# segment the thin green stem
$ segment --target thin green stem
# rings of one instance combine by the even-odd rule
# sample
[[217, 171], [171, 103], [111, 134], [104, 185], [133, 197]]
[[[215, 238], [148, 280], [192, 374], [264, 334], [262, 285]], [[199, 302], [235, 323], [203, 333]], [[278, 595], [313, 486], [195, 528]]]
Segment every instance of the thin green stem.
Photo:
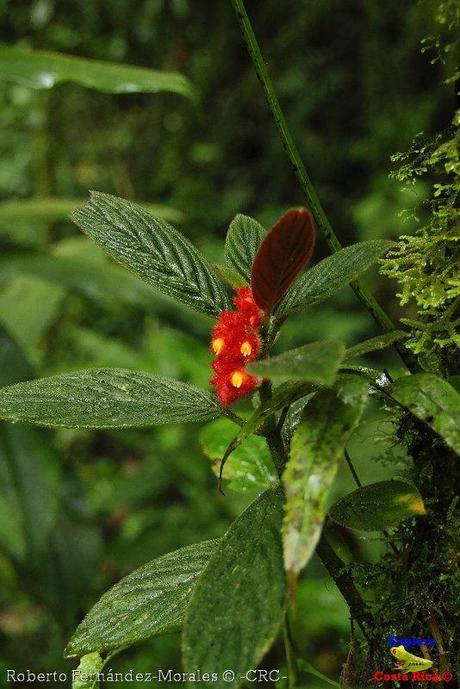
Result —
[[[244, 4], [244, 0], [232, 0], [239, 24], [258, 79], [262, 87], [283, 146], [290, 160], [317, 226], [323, 235], [332, 252], [338, 252], [342, 247], [323, 208], [301, 158], [288, 126], [275, 91], [274, 87]], [[358, 298], [381, 328], [386, 332], [393, 331], [395, 327], [388, 315], [361, 281], [357, 279], [350, 284]], [[411, 368], [407, 355], [399, 344], [394, 344], [405, 364]]]
[[288, 685], [289, 689], [295, 689], [298, 681], [298, 670], [297, 661], [288, 614], [286, 612], [283, 629], [284, 633], [284, 643], [287, 663], [288, 679]]
[[363, 486], [358, 476], [353, 464], [350, 456], [347, 450], [345, 449], [344, 453], [345, 457], [347, 463], [354, 480], [356, 484], [359, 488]]

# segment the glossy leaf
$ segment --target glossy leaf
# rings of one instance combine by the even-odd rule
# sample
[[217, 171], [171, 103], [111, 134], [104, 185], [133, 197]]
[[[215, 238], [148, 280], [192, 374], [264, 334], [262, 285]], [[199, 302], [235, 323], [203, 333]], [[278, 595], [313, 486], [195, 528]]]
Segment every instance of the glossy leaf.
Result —
[[329, 386], [334, 382], [339, 366], [345, 355], [345, 346], [339, 341], [325, 340], [311, 343], [270, 358], [253, 362], [247, 366], [247, 370], [255, 375], [277, 381], [294, 380], [302, 380], [316, 384]]
[[197, 581], [218, 546], [219, 541], [212, 540], [182, 548], [158, 558], [137, 569], [117, 583], [103, 595], [86, 616], [75, 631], [65, 651], [65, 656], [80, 656], [93, 651], [101, 652], [132, 645], [147, 638], [177, 629], [181, 626], [184, 614]]
[[[226, 467], [225, 477], [228, 481], [229, 489], [243, 493], [265, 490], [278, 480], [266, 441], [261, 436], [249, 435], [233, 453]], [[219, 475], [221, 461], [227, 447], [234, 437], [235, 433], [235, 424], [227, 419], [220, 419], [207, 425], [200, 431], [199, 438], [203, 452], [212, 460], [214, 472]]]
[[253, 218], [239, 214], [231, 221], [227, 234], [225, 244], [225, 255], [226, 263], [244, 280], [245, 284], [249, 283], [251, 276], [252, 266], [258, 250], [266, 234], [266, 230]]
[[414, 375], [402, 377], [386, 389], [387, 393], [402, 406], [440, 435], [451, 448], [460, 454], [460, 394], [446, 381], [432, 374], [426, 373], [419, 373]]
[[49, 89], [59, 83], [72, 81], [89, 88], [108, 93], [139, 93], [144, 92], [155, 93], [164, 91], [176, 93], [189, 98], [195, 97], [193, 88], [187, 78], [180, 74], [172, 72], [166, 72], [139, 67], [80, 58], [65, 54], [33, 50], [27, 50], [0, 44], [0, 78], [4, 80], [14, 82], [33, 89]]
[[[185, 672], [196, 672], [198, 667], [202, 673], [217, 673], [217, 680], [211, 684], [217, 689], [234, 688], [241, 684], [241, 678], [248, 670], [256, 668], [276, 637], [283, 616], [286, 603], [286, 585], [283, 567], [280, 530], [282, 517], [282, 493], [279, 489], [266, 491], [241, 514], [230, 527], [197, 584], [186, 615], [183, 632], [183, 659]], [[231, 669], [235, 675], [227, 682], [223, 675], [224, 669]], [[209, 683], [199, 681], [194, 683], [196, 687], [206, 687]]]
[[[8, 226], [12, 223], [20, 222], [41, 223], [49, 223], [69, 221], [72, 213], [85, 205], [87, 199], [53, 197], [42, 197], [38, 198], [15, 199], [0, 203], [0, 225]], [[172, 222], [182, 222], [183, 216], [179, 211], [169, 207], [157, 204], [142, 203], [141, 205], [154, 215]]]
[[90, 200], [85, 207], [75, 212], [73, 218], [82, 229], [114, 259], [134, 272], [146, 282], [172, 298], [206, 314], [214, 315], [232, 305], [225, 287], [213, 268], [208, 262], [184, 236], [165, 221], [151, 215], [140, 206], [113, 196], [93, 191]]
[[46, 426], [77, 428], [113, 428], [138, 427], [161, 424], [208, 421], [221, 415], [222, 410], [216, 399], [208, 392], [192, 385], [171, 379], [129, 370], [115, 369], [93, 369], [20, 383], [0, 390], [0, 418], [15, 422], [23, 422]]
[[343, 376], [334, 389], [319, 391], [306, 406], [299, 425], [292, 438], [290, 456], [283, 477], [286, 494], [286, 511], [283, 526], [284, 556], [285, 566], [294, 584], [297, 575], [309, 560], [319, 539], [326, 510], [328, 496], [345, 444], [360, 420], [367, 397], [368, 385], [365, 381], [353, 377]]
[[368, 353], [388, 348], [397, 342], [407, 337], [407, 334], [402, 331], [396, 330], [394, 331], [382, 334], [364, 341], [347, 349], [345, 355], [345, 360], [359, 357]]
[[286, 212], [265, 237], [254, 259], [251, 276], [251, 285], [254, 298], [259, 307], [268, 314], [281, 300], [293, 282], [309, 261], [313, 251], [315, 239], [315, 231], [313, 219], [311, 212], [305, 209], [292, 209]]
[[376, 531], [385, 529], [396, 525], [405, 518], [422, 515], [426, 512], [422, 497], [414, 485], [406, 481], [398, 480], [389, 480], [375, 483], [361, 487], [341, 499], [330, 508], [329, 515], [337, 522], [343, 526], [353, 529], [367, 531]]
[[292, 312], [298, 311], [328, 299], [347, 285], [370, 267], [383, 252], [391, 246], [392, 242], [385, 240], [372, 240], [355, 244], [345, 248], [324, 259], [303, 274], [287, 294], [276, 310], [276, 315], [280, 317]]

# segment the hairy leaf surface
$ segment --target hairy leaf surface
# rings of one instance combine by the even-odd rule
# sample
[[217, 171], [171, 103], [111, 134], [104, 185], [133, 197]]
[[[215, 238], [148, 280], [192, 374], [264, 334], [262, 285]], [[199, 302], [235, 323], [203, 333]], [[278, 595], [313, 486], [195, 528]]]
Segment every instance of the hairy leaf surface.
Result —
[[179, 549], [154, 560], [137, 569], [109, 589], [94, 606], [77, 628], [65, 651], [66, 656], [80, 656], [95, 651], [102, 652], [134, 644], [149, 637], [177, 629], [181, 625], [184, 614], [197, 581], [218, 546], [219, 540], [211, 540]]
[[250, 281], [253, 262], [259, 248], [266, 234], [266, 230], [255, 220], [248, 216], [239, 214], [231, 221], [227, 234], [225, 244], [225, 256], [226, 262], [247, 284]]
[[305, 407], [300, 423], [292, 438], [290, 456], [283, 477], [286, 494], [286, 511], [283, 525], [284, 557], [286, 569], [295, 581], [296, 576], [309, 560], [319, 539], [326, 510], [326, 502], [345, 444], [361, 417], [367, 397], [368, 385], [365, 381], [352, 377], [343, 376], [334, 389], [319, 391]]
[[73, 214], [73, 219], [95, 242], [103, 247], [111, 257], [134, 272], [149, 284], [172, 298], [206, 314], [214, 315], [232, 305], [224, 285], [211, 265], [184, 236], [164, 220], [153, 216], [140, 206], [119, 198], [99, 192], [92, 192], [90, 201], [84, 207]]
[[425, 373], [420, 373], [400, 378], [387, 389], [388, 394], [396, 401], [439, 434], [451, 448], [460, 454], [460, 394], [446, 381], [433, 374]]
[[77, 428], [112, 428], [137, 427], [161, 424], [208, 421], [221, 415], [222, 410], [216, 399], [210, 393], [195, 386], [172, 379], [124, 369], [92, 369], [19, 383], [0, 390], [0, 418], [15, 422], [23, 422], [46, 426]]
[[387, 249], [391, 246], [392, 242], [385, 240], [371, 240], [346, 247], [321, 261], [310, 269], [303, 273], [286, 295], [276, 310], [276, 315], [280, 317], [324, 301], [338, 292], [371, 266], [374, 261]]
[[[183, 661], [186, 672], [194, 672], [199, 668], [202, 673], [218, 673], [218, 679], [213, 684], [216, 689], [235, 688], [241, 684], [241, 677], [250, 669], [256, 668], [276, 637], [286, 604], [286, 585], [282, 557], [282, 549], [280, 532], [282, 516], [282, 493], [279, 488], [267, 491], [258, 497], [231, 525], [196, 586], [185, 619], [183, 634]], [[227, 682], [223, 679], [223, 671], [230, 668], [234, 673], [233, 679]], [[194, 683], [199, 687], [206, 687], [209, 683], [203, 682]]]

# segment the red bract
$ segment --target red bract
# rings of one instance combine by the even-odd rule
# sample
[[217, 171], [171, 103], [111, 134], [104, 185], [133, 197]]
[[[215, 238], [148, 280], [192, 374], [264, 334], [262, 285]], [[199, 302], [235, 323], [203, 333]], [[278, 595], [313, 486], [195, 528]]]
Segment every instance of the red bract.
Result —
[[212, 337], [210, 345], [211, 350], [216, 356], [212, 363], [215, 373], [210, 382], [216, 389], [216, 393], [222, 405], [226, 407], [238, 399], [247, 395], [254, 390], [260, 382], [258, 378], [249, 374], [245, 370], [245, 365], [256, 358], [260, 350], [260, 337], [258, 329], [262, 322], [264, 314], [255, 303], [250, 288], [238, 288], [234, 301], [237, 311], [224, 311], [219, 314], [218, 320], [212, 331]]

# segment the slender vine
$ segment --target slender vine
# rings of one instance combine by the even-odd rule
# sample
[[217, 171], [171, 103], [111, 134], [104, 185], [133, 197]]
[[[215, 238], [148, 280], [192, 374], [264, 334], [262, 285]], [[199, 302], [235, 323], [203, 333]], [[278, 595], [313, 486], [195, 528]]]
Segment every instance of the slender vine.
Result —
[[[311, 180], [307, 172], [291, 133], [276, 93], [258, 42], [244, 4], [243, 0], [231, 0], [245, 41], [256, 72], [257, 77], [262, 87], [284, 149], [288, 156], [318, 228], [324, 237], [333, 254], [343, 248], [326, 214]], [[384, 332], [389, 332], [395, 329], [393, 322], [385, 311], [361, 280], [357, 279], [349, 283], [358, 298]], [[402, 360], [409, 370], [414, 370], [416, 364], [399, 343], [394, 344]]]

